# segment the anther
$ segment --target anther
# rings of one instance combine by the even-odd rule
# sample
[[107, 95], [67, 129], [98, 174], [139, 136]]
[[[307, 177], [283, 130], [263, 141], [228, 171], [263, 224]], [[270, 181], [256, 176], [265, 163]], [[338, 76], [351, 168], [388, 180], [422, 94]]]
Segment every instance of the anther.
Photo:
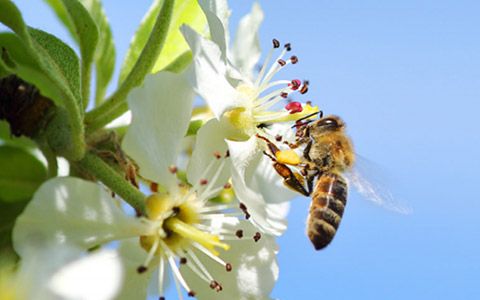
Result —
[[283, 98], [286, 99], [288, 97], [288, 93], [284, 92], [283, 92], [279, 95]]
[[142, 265], [137, 268], [137, 273], [141, 274], [147, 271], [149, 269], [145, 266]]
[[283, 138], [281, 135], [277, 135], [276, 134], [275, 139], [277, 142], [281, 142]]
[[222, 157], [220, 153], [221, 152], [216, 151], [214, 152], [214, 156], [216, 159], [220, 159]]
[[205, 185], [208, 184], [208, 180], [206, 179], [201, 179], [200, 182], [201, 185]]
[[287, 51], [291, 51], [291, 44], [290, 43], [286, 43], [284, 46]]
[[176, 215], [179, 213], [180, 213], [180, 208], [176, 206], [172, 208], [173, 213]]
[[223, 188], [226, 189], [230, 189], [232, 187], [230, 183], [225, 183], [227, 184], [224, 184]]
[[189, 291], [188, 294], [189, 297], [195, 297], [196, 293], [193, 291]]
[[273, 45], [273, 48], [278, 48], [280, 47], [280, 43], [277, 39], [273, 39], [272, 41]]
[[225, 157], [230, 157], [230, 153], [228, 149], [225, 154]]
[[150, 190], [155, 193], [159, 192], [158, 191], [158, 183], [152, 182], [150, 184]]
[[163, 296], [160, 296], [159, 299], [160, 300], [164, 300], [167, 299]]
[[285, 107], [285, 109], [288, 110], [290, 114], [301, 112], [303, 111], [303, 107], [302, 107], [301, 103], [293, 101], [295, 102], [293, 102], [288, 103]]
[[213, 280], [210, 284], [210, 288], [216, 290], [214, 291], [219, 292], [224, 289], [223, 288], [217, 281]]
[[180, 262], [179, 260], [180, 264], [186, 264], [187, 262], [187, 258], [184, 257], [180, 258]]
[[297, 90], [301, 85], [301, 81], [297, 79], [294, 79], [294, 81], [293, 79], [289, 85], [289, 87], [293, 90]]
[[240, 229], [236, 231], [235, 234], [238, 238], [242, 238], [243, 236], [243, 230]]
[[261, 239], [261, 234], [258, 232], [257, 231], [253, 237], [254, 241], [257, 242]]
[[168, 166], [170, 167], [168, 168], [171, 173], [174, 174], [178, 171], [178, 168], [174, 165], [170, 165], [172, 166]]
[[294, 64], [298, 63], [298, 57], [296, 56], [291, 56], [290, 59], [291, 63]]
[[312, 102], [309, 100], [310, 101], [306, 101], [306, 104], [311, 106]]
[[309, 81], [305, 81], [304, 80], [303, 85], [299, 92], [302, 94], [304, 94], [308, 92]]
[[232, 265], [229, 263], [228, 262], [225, 266], [227, 272], [233, 271], [232, 270]]
[[243, 212], [247, 211], [247, 208], [245, 204], [241, 202], [239, 205], [239, 207]]
[[283, 67], [284, 66], [286, 65], [286, 61], [282, 59], [280, 59], [277, 61], [279, 65]]

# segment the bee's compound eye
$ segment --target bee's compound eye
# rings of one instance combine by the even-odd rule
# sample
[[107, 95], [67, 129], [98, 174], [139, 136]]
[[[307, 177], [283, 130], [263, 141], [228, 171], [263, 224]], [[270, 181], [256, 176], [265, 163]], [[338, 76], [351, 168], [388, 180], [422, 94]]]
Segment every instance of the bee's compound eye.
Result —
[[333, 118], [326, 118], [324, 119], [319, 121], [318, 124], [319, 127], [322, 127], [330, 129], [335, 129], [339, 127], [341, 127], [340, 126], [337, 120]]

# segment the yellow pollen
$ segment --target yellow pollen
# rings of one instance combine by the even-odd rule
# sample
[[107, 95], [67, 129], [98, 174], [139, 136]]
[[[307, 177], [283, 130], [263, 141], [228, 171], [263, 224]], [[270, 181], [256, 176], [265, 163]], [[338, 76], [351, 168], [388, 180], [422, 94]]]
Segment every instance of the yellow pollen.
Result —
[[172, 209], [172, 202], [169, 195], [165, 193], [161, 194], [157, 194], [150, 195], [146, 200], [146, 206], [148, 218], [151, 220], [155, 220], [162, 217], [162, 213], [164, 213]]
[[300, 164], [301, 162], [300, 156], [293, 150], [291, 149], [287, 149], [289, 150], [282, 150], [275, 153], [275, 156], [278, 162], [281, 163], [290, 165], [295, 166]]
[[246, 108], [242, 107], [238, 107], [240, 108], [235, 108], [225, 113], [224, 115], [229, 121], [232, 125], [234, 127], [237, 129], [244, 131], [248, 130], [253, 126], [255, 125], [255, 121], [253, 117], [250, 113], [247, 112]]

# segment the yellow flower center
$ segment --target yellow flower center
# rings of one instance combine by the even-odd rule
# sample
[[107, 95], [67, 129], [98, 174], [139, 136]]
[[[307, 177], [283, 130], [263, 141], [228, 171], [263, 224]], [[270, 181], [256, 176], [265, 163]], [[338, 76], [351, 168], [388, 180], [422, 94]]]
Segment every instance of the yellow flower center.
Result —
[[[182, 193], [181, 197], [189, 197], [179, 205], [168, 193], [160, 194], [155, 194], [148, 197], [146, 203], [148, 219], [159, 222], [159, 227], [156, 233], [152, 235], [140, 236], [140, 243], [141, 245], [148, 253], [156, 243], [160, 240], [174, 253], [183, 250], [189, 249], [192, 245], [195, 242], [203, 246], [215, 255], [219, 254], [215, 247], [223, 248], [225, 250], [229, 250], [229, 245], [221, 242], [218, 236], [198, 230], [195, 225], [200, 223], [200, 220], [195, 201], [195, 194], [188, 196], [188, 191], [186, 188]], [[159, 247], [155, 250], [155, 254], [159, 255], [163, 253], [163, 248]]]

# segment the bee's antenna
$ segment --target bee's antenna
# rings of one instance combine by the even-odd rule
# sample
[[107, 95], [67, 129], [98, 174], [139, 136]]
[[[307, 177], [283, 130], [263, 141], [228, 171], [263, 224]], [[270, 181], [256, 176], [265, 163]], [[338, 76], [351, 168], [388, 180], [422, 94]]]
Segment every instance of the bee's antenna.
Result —
[[319, 112], [316, 112], [303, 117], [297, 120], [295, 125], [294, 125], [290, 128], [298, 128], [302, 126], [304, 126], [314, 121], [315, 120], [309, 120], [304, 122], [300, 122], [311, 117], [318, 113], [320, 120], [323, 116], [323, 111], [320, 110]]
[[317, 114], [317, 113], [319, 114], [319, 118], [322, 118], [323, 116], [323, 111], [320, 110], [319, 112], [312, 113], [301, 118], [297, 120], [296, 121], [298, 122], [309, 118]]

